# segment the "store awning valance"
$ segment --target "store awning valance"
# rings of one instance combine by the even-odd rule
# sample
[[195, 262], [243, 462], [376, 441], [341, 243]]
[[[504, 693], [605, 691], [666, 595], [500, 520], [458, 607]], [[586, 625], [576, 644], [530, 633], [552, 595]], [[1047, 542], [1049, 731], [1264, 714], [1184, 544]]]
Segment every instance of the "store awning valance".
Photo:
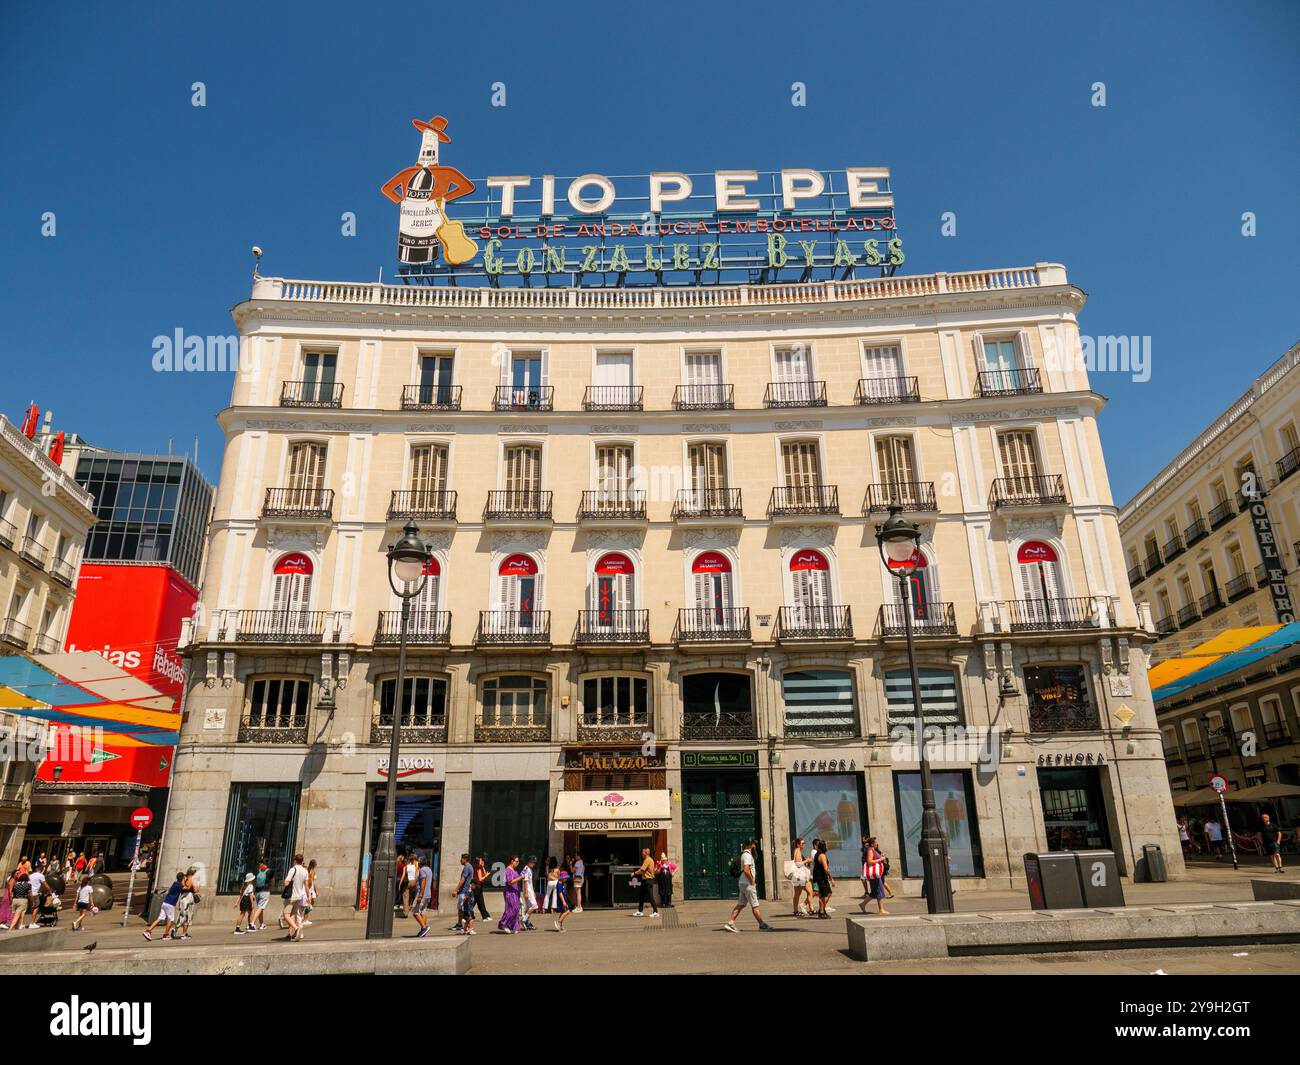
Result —
[[556, 799], [555, 826], [556, 830], [604, 833], [616, 831], [649, 831], [669, 828], [672, 820], [670, 792], [666, 790], [593, 791], [561, 791]]
[[1218, 793], [1208, 787], [1204, 787], [1195, 791], [1187, 792], [1175, 792], [1173, 798], [1173, 805], [1179, 808], [1212, 804], [1217, 805], [1219, 801]]

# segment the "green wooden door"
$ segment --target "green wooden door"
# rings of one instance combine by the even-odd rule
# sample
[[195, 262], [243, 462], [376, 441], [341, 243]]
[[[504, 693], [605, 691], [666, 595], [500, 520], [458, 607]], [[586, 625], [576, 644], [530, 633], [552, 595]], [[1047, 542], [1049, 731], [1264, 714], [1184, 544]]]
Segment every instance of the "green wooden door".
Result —
[[[684, 898], [689, 899], [730, 899], [736, 895], [736, 882], [727, 871], [732, 858], [739, 855], [741, 846], [749, 837], [758, 837], [759, 819], [757, 777], [752, 773], [741, 771], [723, 771], [715, 773], [689, 772], [683, 773]], [[759, 866], [760, 894], [762, 889], [762, 864], [760, 855]]]

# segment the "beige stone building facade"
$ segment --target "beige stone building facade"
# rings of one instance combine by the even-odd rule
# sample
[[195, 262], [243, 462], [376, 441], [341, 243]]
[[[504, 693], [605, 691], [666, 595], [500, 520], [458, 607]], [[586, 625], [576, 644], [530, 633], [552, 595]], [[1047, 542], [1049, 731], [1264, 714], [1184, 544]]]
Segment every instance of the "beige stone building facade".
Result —
[[[909, 579], [926, 715], [955, 873], [969, 889], [1024, 884], [1024, 852], [1089, 845], [1114, 849], [1124, 873], [1134, 874], [1144, 843], [1161, 845], [1176, 875], [1182, 868], [1144, 665], [1145, 624], [1135, 611], [1095, 421], [1103, 401], [1071, 359], [1084, 295], [1057, 264], [1017, 269], [788, 285], [645, 289], [467, 289], [255, 279], [251, 298], [234, 308], [244, 360], [220, 422], [227, 437], [199, 613], [185, 639], [192, 677], [164, 844], [163, 868], [202, 861], [223, 894], [262, 858], [276, 870], [294, 849], [320, 861], [321, 905], [343, 912], [368, 903], [367, 869], [378, 828], [390, 728], [401, 717], [398, 843], [437, 859], [444, 905], [459, 854], [584, 855], [591, 906], [623, 901], [627, 866], [645, 845], [677, 862], [675, 891], [691, 899], [734, 895], [726, 864], [745, 835], [760, 839], [765, 895], [784, 893], [783, 866], [794, 836], [827, 840], [837, 876], [857, 877], [860, 835], [877, 834], [905, 891], [918, 892], [919, 783], [898, 582], [883, 569], [873, 533], [893, 503], [921, 525], [921, 568]], [[412, 520], [434, 555], [413, 618], [405, 698], [395, 692], [398, 600], [388, 586], [384, 552]]]

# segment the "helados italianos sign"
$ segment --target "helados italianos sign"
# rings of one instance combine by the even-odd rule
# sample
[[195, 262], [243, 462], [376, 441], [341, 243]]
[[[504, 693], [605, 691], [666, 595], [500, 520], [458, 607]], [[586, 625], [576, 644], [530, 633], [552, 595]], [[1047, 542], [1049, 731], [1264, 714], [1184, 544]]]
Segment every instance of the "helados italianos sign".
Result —
[[417, 163], [398, 171], [380, 189], [399, 208], [398, 271], [409, 282], [468, 281], [498, 285], [507, 280], [521, 285], [677, 285], [810, 280], [892, 274], [905, 260], [887, 168], [861, 166], [828, 171], [801, 167], [777, 171], [719, 170], [706, 175], [669, 171], [614, 177], [592, 172], [573, 177], [513, 175], [473, 179], [442, 160], [442, 147], [451, 143], [447, 119], [412, 120], [422, 137]]

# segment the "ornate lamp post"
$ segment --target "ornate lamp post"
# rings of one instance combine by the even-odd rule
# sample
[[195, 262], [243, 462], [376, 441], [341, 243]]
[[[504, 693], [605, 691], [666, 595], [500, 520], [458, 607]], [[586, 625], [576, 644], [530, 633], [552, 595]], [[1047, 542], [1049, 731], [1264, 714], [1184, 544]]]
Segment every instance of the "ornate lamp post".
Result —
[[426, 570], [431, 554], [414, 523], [408, 523], [403, 530], [403, 535], [387, 552], [389, 586], [401, 599], [399, 652], [384, 808], [379, 836], [372, 865], [372, 890], [368, 905], [366, 939], [383, 939], [392, 937], [395, 890], [395, 817], [401, 722], [404, 708], [405, 662], [411, 600], [420, 595], [427, 579]]
[[952, 888], [948, 863], [948, 849], [936, 808], [931, 771], [924, 740], [924, 722], [918, 670], [916, 662], [908, 577], [918, 569], [920, 531], [918, 525], [903, 520], [901, 507], [891, 505], [886, 523], [876, 526], [876, 537], [882, 561], [887, 571], [897, 578], [900, 604], [904, 617], [915, 719], [914, 736], [918, 748], [922, 793], [922, 830], [919, 846], [929, 913], [954, 913]]

